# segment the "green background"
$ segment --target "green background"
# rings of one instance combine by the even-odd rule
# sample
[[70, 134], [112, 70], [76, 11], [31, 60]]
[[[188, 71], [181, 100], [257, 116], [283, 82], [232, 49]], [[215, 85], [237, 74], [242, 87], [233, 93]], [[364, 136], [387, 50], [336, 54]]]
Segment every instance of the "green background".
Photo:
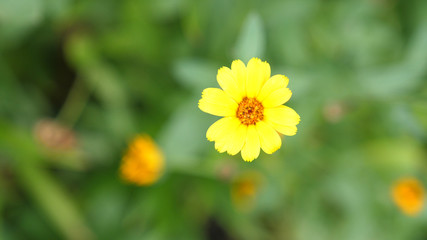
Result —
[[[396, 239], [422, 240], [427, 238], [427, 214], [425, 210], [415, 217], [404, 216], [393, 203], [389, 189], [399, 177], [411, 176], [426, 182], [427, 109], [427, 1], [421, 0], [303, 0], [266, 1], [198, 0], [0, 0], [0, 239], [244, 239], [337, 240]], [[297, 135], [283, 138], [283, 147], [271, 156], [263, 153], [253, 163], [245, 163], [240, 157], [217, 153], [205, 136], [206, 128], [219, 118], [199, 111], [197, 102], [204, 88], [217, 87], [216, 72], [222, 66], [230, 66], [234, 58], [246, 62], [254, 56], [270, 62], [273, 74], [284, 74], [289, 77], [293, 96], [287, 104], [302, 116]], [[165, 154], [166, 170], [160, 181], [150, 187], [138, 187], [123, 183], [117, 174], [121, 158], [130, 140], [138, 133], [150, 133]], [[72, 129], [76, 137], [76, 146], [67, 150], [44, 147], [34, 135], [36, 123], [48, 117]], [[257, 172], [262, 179], [251, 208], [243, 210], [233, 203], [230, 192], [233, 181], [248, 172]]]

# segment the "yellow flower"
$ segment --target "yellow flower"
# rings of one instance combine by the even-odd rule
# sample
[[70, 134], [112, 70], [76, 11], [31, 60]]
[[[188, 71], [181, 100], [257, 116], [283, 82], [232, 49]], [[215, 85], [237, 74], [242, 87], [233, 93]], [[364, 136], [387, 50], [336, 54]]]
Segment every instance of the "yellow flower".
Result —
[[260, 152], [261, 147], [266, 154], [271, 154], [281, 147], [281, 139], [279, 133], [290, 136], [295, 135], [297, 130], [296, 126], [300, 121], [299, 115], [292, 109], [284, 105], [290, 98], [292, 94], [287, 87], [289, 80], [285, 75], [278, 75], [270, 76], [271, 72], [269, 64], [257, 58], [252, 58], [246, 67], [242, 61], [236, 60], [232, 62], [231, 69], [227, 67], [223, 67], [218, 70], [217, 81], [222, 89], [216, 88], [208, 88], [204, 90], [198, 104], [200, 109], [205, 112], [214, 115], [224, 117], [212, 124], [207, 131], [206, 137], [210, 141], [215, 141], [215, 148], [220, 152], [226, 152], [232, 156], [240, 152], [244, 161], [252, 161], [258, 157]]
[[127, 181], [139, 185], [150, 185], [158, 180], [163, 171], [164, 163], [164, 158], [162, 153], [153, 141], [148, 135], [138, 135], [131, 143], [125, 155], [123, 156], [121, 165], [120, 170], [122, 178]]
[[413, 216], [421, 212], [424, 204], [424, 189], [422, 185], [418, 180], [411, 178], [405, 178], [401, 179], [394, 184], [392, 188], [392, 195], [395, 203], [406, 215]]

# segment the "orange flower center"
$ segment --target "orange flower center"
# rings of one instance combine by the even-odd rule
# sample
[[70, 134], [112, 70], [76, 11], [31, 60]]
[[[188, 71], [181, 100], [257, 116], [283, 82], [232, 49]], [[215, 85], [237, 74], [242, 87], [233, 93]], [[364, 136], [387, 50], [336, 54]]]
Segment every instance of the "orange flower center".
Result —
[[236, 117], [240, 120], [242, 124], [249, 125], [254, 125], [259, 121], [263, 120], [264, 117], [263, 112], [264, 108], [263, 106], [257, 99], [253, 98], [244, 97], [240, 103], [236, 112]]

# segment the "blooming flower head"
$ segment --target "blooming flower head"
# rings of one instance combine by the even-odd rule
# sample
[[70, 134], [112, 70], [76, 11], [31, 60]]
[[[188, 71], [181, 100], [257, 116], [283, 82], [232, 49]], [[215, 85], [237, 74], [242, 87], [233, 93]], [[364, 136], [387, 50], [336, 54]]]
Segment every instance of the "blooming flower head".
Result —
[[295, 135], [297, 130], [296, 126], [300, 121], [299, 115], [292, 109], [284, 105], [290, 98], [292, 94], [287, 87], [289, 80], [285, 75], [278, 75], [270, 76], [271, 72], [270, 65], [257, 58], [252, 58], [246, 66], [242, 61], [236, 60], [232, 62], [231, 69], [227, 67], [223, 67], [218, 70], [217, 81], [222, 89], [216, 88], [208, 88], [203, 91], [202, 97], [199, 101], [199, 108], [203, 111], [210, 114], [223, 117], [210, 126], [206, 134], [208, 141], [215, 141], [215, 148], [220, 152], [226, 152], [232, 156], [240, 152], [244, 161], [252, 161], [258, 157], [261, 149], [270, 155], [281, 147], [281, 139], [279, 133], [290, 136]]
[[421, 212], [424, 204], [424, 189], [421, 183], [417, 179], [409, 178], [401, 179], [394, 184], [392, 188], [392, 195], [395, 203], [406, 215], [413, 216]]
[[128, 149], [122, 159], [120, 170], [122, 178], [127, 181], [139, 185], [150, 185], [157, 181], [163, 171], [164, 164], [164, 160], [162, 152], [158, 148], [151, 138], [147, 135], [138, 135], [130, 144]]

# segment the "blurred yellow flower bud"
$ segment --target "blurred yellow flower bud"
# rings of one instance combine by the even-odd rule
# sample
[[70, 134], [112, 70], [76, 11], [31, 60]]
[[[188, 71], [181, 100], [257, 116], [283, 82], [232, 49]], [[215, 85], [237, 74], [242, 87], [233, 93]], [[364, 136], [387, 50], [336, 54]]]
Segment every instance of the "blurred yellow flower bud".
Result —
[[392, 190], [392, 194], [395, 204], [401, 209], [403, 213], [410, 216], [414, 216], [421, 212], [424, 204], [424, 189], [421, 183], [417, 179], [411, 178], [404, 178], [399, 180], [393, 185]]
[[156, 182], [162, 174], [164, 166], [164, 159], [163, 155], [161, 151], [154, 142], [148, 135], [137, 135], [130, 144], [127, 151], [123, 156], [121, 165], [120, 170], [122, 178], [127, 181], [141, 186], [144, 185], [150, 185]]

